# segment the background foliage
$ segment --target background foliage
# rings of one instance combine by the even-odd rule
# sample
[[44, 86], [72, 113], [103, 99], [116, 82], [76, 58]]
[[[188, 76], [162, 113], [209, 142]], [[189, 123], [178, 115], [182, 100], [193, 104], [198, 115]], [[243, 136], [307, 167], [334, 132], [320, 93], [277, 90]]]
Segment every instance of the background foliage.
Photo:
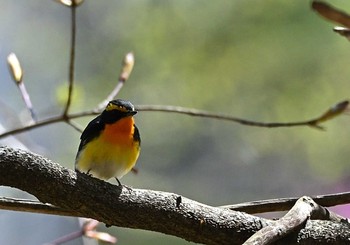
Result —
[[[115, 87], [122, 58], [127, 51], [134, 51], [136, 59], [134, 71], [119, 96], [138, 104], [171, 104], [225, 113], [258, 121], [297, 121], [319, 115], [328, 106], [349, 97], [348, 88], [350, 43], [332, 32], [333, 25], [325, 21], [311, 11], [308, 1], [297, 0], [290, 2], [268, 1], [187, 1], [149, 0], [87, 1], [78, 10], [76, 89], [72, 112], [95, 107]], [[142, 112], [135, 117], [142, 136], [142, 152], [138, 163], [139, 175], [130, 174], [122, 179], [123, 183], [132, 186], [174, 192], [211, 205], [220, 205], [269, 198], [323, 194], [347, 189], [349, 149], [349, 117], [342, 117], [327, 123], [325, 132], [308, 128], [270, 129], [246, 127], [227, 122], [162, 113]], [[7, 70], [6, 57], [11, 52], [16, 52], [25, 71], [24, 80], [40, 119], [60, 113], [66, 89], [67, 81], [70, 15], [69, 10], [52, 1], [18, 1], [0, 0], [0, 113], [0, 123], [10, 129], [27, 120], [29, 116]], [[54, 124], [19, 135], [19, 139], [30, 149], [72, 169], [80, 134], [64, 124]], [[166, 240], [168, 244], [185, 244], [182, 240], [147, 232], [115, 228], [107, 230], [116, 234], [122, 244], [159, 243]], [[68, 231], [52, 228], [59, 233], [39, 236], [32, 244], [47, 242]], [[12, 213], [24, 225], [37, 220], [39, 215]], [[2, 219], [0, 227], [18, 234], [17, 226]], [[350, 12], [350, 3], [342, 1], [329, 1], [336, 6]], [[75, 219], [62, 218], [60, 223], [70, 222], [74, 227]], [[76, 121], [85, 126], [91, 118], [85, 118]], [[5, 188], [2, 195], [18, 195]], [[47, 228], [38, 224], [33, 231]], [[7, 216], [10, 212], [1, 211], [0, 215]], [[346, 215], [346, 208], [340, 212]]]

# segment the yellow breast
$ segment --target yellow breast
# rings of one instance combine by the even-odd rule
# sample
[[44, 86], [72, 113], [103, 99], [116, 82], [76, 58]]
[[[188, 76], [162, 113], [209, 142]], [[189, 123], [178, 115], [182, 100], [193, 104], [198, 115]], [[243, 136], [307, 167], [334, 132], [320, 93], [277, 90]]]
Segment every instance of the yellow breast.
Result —
[[121, 178], [130, 171], [135, 164], [139, 155], [140, 149], [139, 142], [135, 141], [133, 137], [134, 129], [134, 122], [132, 117], [126, 117], [113, 124], [106, 124], [104, 129], [100, 136], [87, 143], [85, 147], [81, 151], [77, 157], [76, 168], [83, 172], [90, 172], [92, 175], [101, 179], [109, 179], [113, 177]]

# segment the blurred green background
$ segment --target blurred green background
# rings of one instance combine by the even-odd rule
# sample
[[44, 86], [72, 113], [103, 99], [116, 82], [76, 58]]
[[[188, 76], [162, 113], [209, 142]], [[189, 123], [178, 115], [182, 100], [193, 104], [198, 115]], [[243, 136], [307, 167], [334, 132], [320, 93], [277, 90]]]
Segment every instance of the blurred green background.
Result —
[[[348, 97], [350, 42], [331, 31], [334, 25], [323, 19], [310, 9], [310, 2], [302, 0], [288, 1], [233, 1], [143, 0], [87, 1], [77, 9], [76, 91], [71, 112], [77, 112], [93, 108], [106, 97], [116, 84], [123, 56], [130, 51], [134, 51], [136, 62], [133, 73], [118, 97], [130, 100], [136, 105], [151, 104], [183, 106], [228, 114], [251, 120], [269, 122], [285, 122], [309, 119], [319, 115], [332, 105]], [[350, 152], [348, 148], [350, 131], [348, 116], [339, 117], [325, 124], [326, 132], [305, 127], [270, 129], [244, 126], [224, 121], [157, 112], [140, 112], [136, 118], [142, 139], [142, 150], [137, 166], [139, 175], [130, 174], [121, 179], [124, 184], [136, 187], [173, 192], [210, 205], [222, 205], [269, 198], [322, 194], [348, 190]], [[0, 123], [7, 129], [17, 127], [28, 120], [29, 115], [8, 72], [6, 58], [11, 51], [16, 53], [25, 72], [24, 80], [39, 118], [44, 119], [62, 112], [62, 103], [67, 87], [70, 32], [70, 10], [54, 1], [31, 0], [27, 1], [0, 0]], [[80, 135], [77, 131], [62, 123], [57, 123], [15, 136], [28, 148], [72, 169]], [[57, 226], [50, 227], [58, 234], [46, 232], [52, 221], [43, 221], [42, 225], [31, 226], [32, 233], [25, 235], [15, 224], [11, 225], [3, 219], [0, 223], [0, 229], [12, 231], [0, 244], [19, 244], [21, 236], [29, 244], [45, 243], [67, 233]], [[114, 227], [107, 229], [102, 224], [100, 229], [116, 235], [120, 244], [188, 244], [183, 240], [156, 233]], [[28, 225], [36, 221], [40, 215], [1, 211], [0, 216], [14, 215], [21, 224], [28, 219]], [[341, 9], [350, 11], [350, 1], [328, 1]], [[75, 218], [62, 218], [63, 227], [69, 222], [78, 229]], [[84, 127], [93, 117], [75, 120]], [[38, 240], [29, 241], [27, 237], [39, 231]], [[341, 213], [350, 217], [350, 213], [345, 207]], [[80, 239], [68, 244], [83, 244]], [[11, 190], [5, 189], [6, 196], [11, 195]]]

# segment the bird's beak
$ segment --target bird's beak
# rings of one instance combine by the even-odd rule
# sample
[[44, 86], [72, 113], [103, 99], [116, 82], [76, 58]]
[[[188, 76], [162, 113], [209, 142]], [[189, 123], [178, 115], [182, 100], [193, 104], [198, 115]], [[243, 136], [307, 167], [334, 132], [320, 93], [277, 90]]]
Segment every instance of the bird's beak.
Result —
[[128, 114], [129, 116], [133, 116], [133, 115], [137, 114], [137, 111], [129, 111]]

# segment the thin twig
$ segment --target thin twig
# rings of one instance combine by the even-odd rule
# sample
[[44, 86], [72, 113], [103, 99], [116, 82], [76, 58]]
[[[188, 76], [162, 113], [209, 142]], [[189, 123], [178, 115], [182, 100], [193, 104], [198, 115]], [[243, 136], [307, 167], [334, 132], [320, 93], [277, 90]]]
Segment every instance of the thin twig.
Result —
[[81, 133], [83, 132], [83, 130], [81, 126], [77, 123], [71, 120], [67, 120], [66, 123], [73, 127], [75, 130]]
[[67, 210], [47, 203], [45, 204], [35, 200], [24, 199], [12, 198], [4, 197], [0, 197], [0, 209], [16, 211], [27, 212], [35, 213], [48, 214], [67, 216], [75, 216], [73, 217], [79, 216], [79, 213], [72, 210]]
[[312, 9], [325, 18], [332, 21], [336, 22], [349, 28], [350, 28], [350, 15], [347, 13], [334, 7], [333, 6], [323, 2], [314, 0], [311, 5]]
[[[298, 122], [291, 122], [281, 123], [277, 122], [267, 123], [247, 120], [219, 113], [215, 113], [196, 109], [176, 106], [166, 105], [140, 105], [136, 106], [136, 110], [141, 111], [166, 112], [182, 114], [192, 116], [215, 119], [221, 120], [225, 120], [249, 126], [262, 127], [272, 128], [279, 127], [285, 127], [308, 126], [320, 129], [324, 129], [318, 124], [330, 119], [344, 112], [347, 108], [349, 101], [343, 101], [332, 107], [319, 117], [309, 120], [302, 121]], [[54, 123], [68, 121], [72, 119], [88, 116], [97, 115], [102, 111], [95, 109], [76, 113], [68, 114], [66, 116], [62, 115], [56, 116], [40, 121], [39, 121], [32, 125], [24, 126], [4, 132], [5, 133], [0, 134], [0, 138], [30, 130], [38, 127]]]
[[78, 230], [73, 232], [72, 232], [56, 239], [57, 240], [52, 241], [48, 243], [43, 244], [45, 245], [58, 245], [63, 244], [78, 238], [83, 236], [83, 230]]
[[124, 85], [124, 81], [119, 80], [116, 86], [113, 90], [107, 97], [104, 101], [103, 101], [97, 106], [96, 110], [103, 110], [101, 109], [105, 108], [109, 101], [113, 100], [114, 97], [115, 99], [115, 97], [119, 92], [123, 86]]
[[[293, 197], [288, 198], [282, 198], [263, 200], [242, 203], [238, 204], [221, 206], [219, 207], [222, 208], [231, 209], [232, 210], [245, 212], [251, 214], [270, 212], [283, 211], [290, 210], [298, 199], [299, 198]], [[312, 199], [320, 205], [325, 207], [329, 207], [333, 206], [342, 205], [350, 203], [350, 192], [345, 192], [341, 193], [323, 195], [311, 196]]]
[[119, 75], [118, 82], [116, 86], [113, 90], [107, 97], [107, 98], [100, 103], [95, 110], [100, 111], [104, 109], [108, 103], [110, 101], [114, 99], [120, 91], [129, 77], [133, 69], [134, 63], [135, 62], [133, 53], [129, 51], [125, 56], [122, 63], [122, 68]]
[[96, 230], [98, 225], [100, 222], [93, 219], [81, 218], [79, 219], [83, 220], [83, 224], [81, 224], [81, 229], [77, 231], [67, 234], [50, 242], [44, 245], [55, 245], [64, 244], [77, 238], [83, 236], [100, 241], [105, 243], [114, 244], [117, 242], [117, 238], [105, 232], [100, 232]]
[[23, 70], [19, 61], [15, 53], [11, 53], [8, 57], [7, 59], [10, 70], [11, 75], [17, 86], [20, 91], [23, 100], [26, 106], [29, 111], [34, 122], [37, 121], [36, 115], [35, 115], [31, 100], [29, 94], [26, 89], [25, 85], [23, 81]]
[[21, 93], [21, 94], [26, 106], [30, 113], [31, 117], [35, 123], [37, 120], [37, 118], [33, 108], [31, 100], [29, 95], [23, 82], [22, 82], [18, 84], [18, 87]]
[[70, 6], [71, 12], [71, 38], [70, 51], [69, 72], [69, 79], [68, 96], [64, 110], [63, 115], [66, 119], [67, 117], [68, 111], [70, 107], [72, 98], [73, 89], [74, 81], [75, 61], [75, 53], [76, 33], [76, 10], [77, 4], [76, 6], [75, 1], [72, 1], [72, 5]]
[[320, 129], [324, 129], [318, 124], [331, 119], [345, 112], [348, 108], [349, 103], [348, 99], [340, 102], [333, 106], [320, 116], [316, 118], [304, 121], [295, 122], [277, 123], [273, 122], [267, 123], [248, 120], [235, 117], [219, 113], [214, 113], [206, 111], [195, 109], [176, 106], [152, 105], [146, 105], [136, 106], [136, 109], [140, 111], [151, 111], [168, 112], [184, 114], [192, 116], [210, 118], [230, 121], [249, 126], [274, 128], [277, 127], [289, 127], [304, 126], [308, 126]]
[[208, 118], [224, 120], [235, 122], [241, 124], [250, 126], [263, 127], [286, 127], [305, 126], [309, 126], [315, 119], [304, 121], [298, 122], [276, 123], [269, 123], [259, 122], [247, 120], [224, 114], [219, 113], [215, 113], [191, 108], [187, 108], [178, 106], [146, 105], [139, 105], [141, 106], [136, 106], [136, 110], [141, 111], [165, 112], [184, 114], [191, 116]]
[[22, 126], [18, 128], [10, 130], [7, 131], [1, 134], [0, 135], [0, 139], [10, 135], [12, 135], [20, 133], [34, 129], [43, 126], [61, 122], [67, 122], [67, 118], [69, 120], [82, 117], [95, 115], [99, 113], [92, 110], [89, 111], [84, 111], [84, 112], [68, 114], [66, 119], [61, 115], [55, 116], [39, 121], [34, 124], [26, 126]]

